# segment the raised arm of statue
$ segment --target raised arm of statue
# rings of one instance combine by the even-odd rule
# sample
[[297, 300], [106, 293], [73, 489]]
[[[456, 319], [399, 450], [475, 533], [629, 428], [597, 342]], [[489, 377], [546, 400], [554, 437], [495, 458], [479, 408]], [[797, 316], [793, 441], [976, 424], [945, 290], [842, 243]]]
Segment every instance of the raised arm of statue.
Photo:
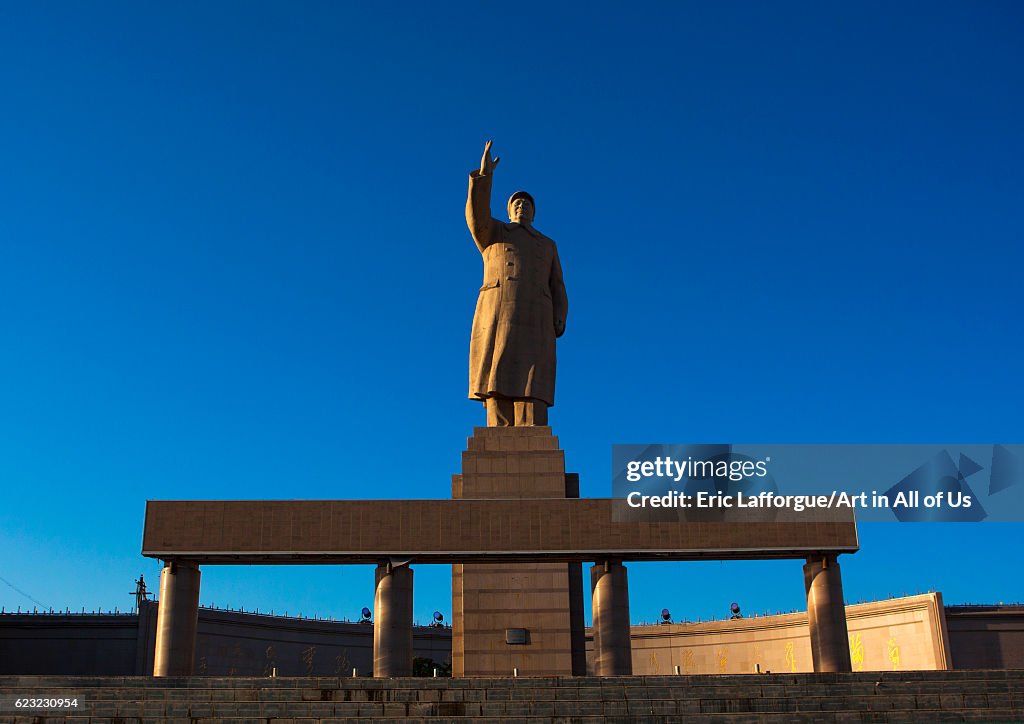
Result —
[[492, 141], [486, 142], [479, 170], [475, 170], [470, 174], [469, 191], [466, 207], [466, 219], [469, 229], [478, 248], [481, 252], [495, 240], [497, 227], [500, 222], [491, 217], [490, 206], [491, 185], [493, 172], [500, 161], [500, 157], [492, 158], [490, 152]]
[[493, 172], [500, 161], [500, 157], [490, 157], [490, 150], [493, 142], [489, 139], [485, 144], [485, 148], [481, 160], [479, 174], [489, 176], [493, 174]]

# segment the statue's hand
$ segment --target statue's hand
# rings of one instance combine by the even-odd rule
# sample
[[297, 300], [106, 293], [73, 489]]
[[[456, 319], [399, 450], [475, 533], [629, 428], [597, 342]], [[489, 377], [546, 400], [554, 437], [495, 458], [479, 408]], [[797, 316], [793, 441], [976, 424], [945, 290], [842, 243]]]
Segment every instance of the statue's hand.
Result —
[[559, 319], [554, 319], [554, 325], [555, 333], [556, 337], [560, 337], [564, 334], [566, 325], [565, 320]]
[[491, 158], [490, 151], [492, 145], [492, 141], [488, 140], [485, 145], [479, 171], [480, 175], [491, 175], [500, 161], [500, 157]]

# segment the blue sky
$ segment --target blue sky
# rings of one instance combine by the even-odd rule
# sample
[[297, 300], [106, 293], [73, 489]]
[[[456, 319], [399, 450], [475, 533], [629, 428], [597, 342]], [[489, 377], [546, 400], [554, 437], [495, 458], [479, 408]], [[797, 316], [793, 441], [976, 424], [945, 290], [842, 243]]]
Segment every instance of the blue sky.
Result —
[[[536, 226], [558, 242], [571, 304], [551, 421], [586, 496], [609, 496], [610, 445], [643, 442], [1021, 442], [1021, 274], [1024, 183], [1024, 13], [1017, 3], [712, 4], [368, 3], [55, 3], [5, 3], [0, 12], [0, 578], [0, 606], [125, 609], [140, 571], [156, 586], [160, 565], [139, 555], [146, 498], [447, 498], [466, 438], [484, 414], [466, 398], [469, 329], [482, 266], [463, 219], [466, 179], [489, 137], [502, 160], [495, 179], [496, 213], [512, 190], [528, 188], [538, 202]], [[849, 600], [938, 588], [950, 602], [1022, 600], [1019, 577], [1007, 575], [1000, 552], [1017, 549], [1020, 524], [863, 525], [861, 552], [842, 561]], [[734, 599], [751, 612], [804, 606], [800, 562], [630, 565], [632, 618], [652, 620], [667, 605], [679, 619], [725, 615]], [[202, 603], [342, 617], [372, 603], [372, 568], [205, 568]], [[451, 610], [447, 568], [417, 567], [416, 616]]]

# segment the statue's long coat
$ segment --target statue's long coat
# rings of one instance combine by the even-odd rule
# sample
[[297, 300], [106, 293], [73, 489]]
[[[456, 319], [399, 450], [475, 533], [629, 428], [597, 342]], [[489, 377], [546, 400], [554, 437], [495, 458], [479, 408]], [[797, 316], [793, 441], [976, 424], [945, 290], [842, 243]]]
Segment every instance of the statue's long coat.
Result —
[[490, 216], [491, 177], [474, 172], [470, 176], [466, 221], [484, 261], [484, 274], [474, 315], [470, 348], [469, 398], [484, 399], [495, 395], [514, 398], [536, 398], [553, 406], [556, 368], [555, 339], [555, 320], [565, 321], [568, 303], [556, 246], [552, 240], [533, 229], [516, 223], [505, 224]]

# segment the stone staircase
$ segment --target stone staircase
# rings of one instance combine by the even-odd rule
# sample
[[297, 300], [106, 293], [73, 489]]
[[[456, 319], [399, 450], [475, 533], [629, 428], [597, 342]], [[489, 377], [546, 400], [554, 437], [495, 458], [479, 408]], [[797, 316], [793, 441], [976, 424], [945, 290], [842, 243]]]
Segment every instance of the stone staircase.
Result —
[[[703, 722], [742, 724], [804, 722], [1024, 722], [1024, 670], [967, 670], [918, 672], [870, 672], [850, 674], [767, 674], [761, 675], [431, 679], [311, 678], [112, 677], [0, 676], [0, 722], [28, 723], [69, 722], [114, 724], [148, 722], [192, 724], [212, 722], [275, 724], [311, 724], [318, 722], [417, 720], [427, 722], [479, 720], [537, 722]], [[16, 710], [15, 698], [77, 698], [78, 709]]]

